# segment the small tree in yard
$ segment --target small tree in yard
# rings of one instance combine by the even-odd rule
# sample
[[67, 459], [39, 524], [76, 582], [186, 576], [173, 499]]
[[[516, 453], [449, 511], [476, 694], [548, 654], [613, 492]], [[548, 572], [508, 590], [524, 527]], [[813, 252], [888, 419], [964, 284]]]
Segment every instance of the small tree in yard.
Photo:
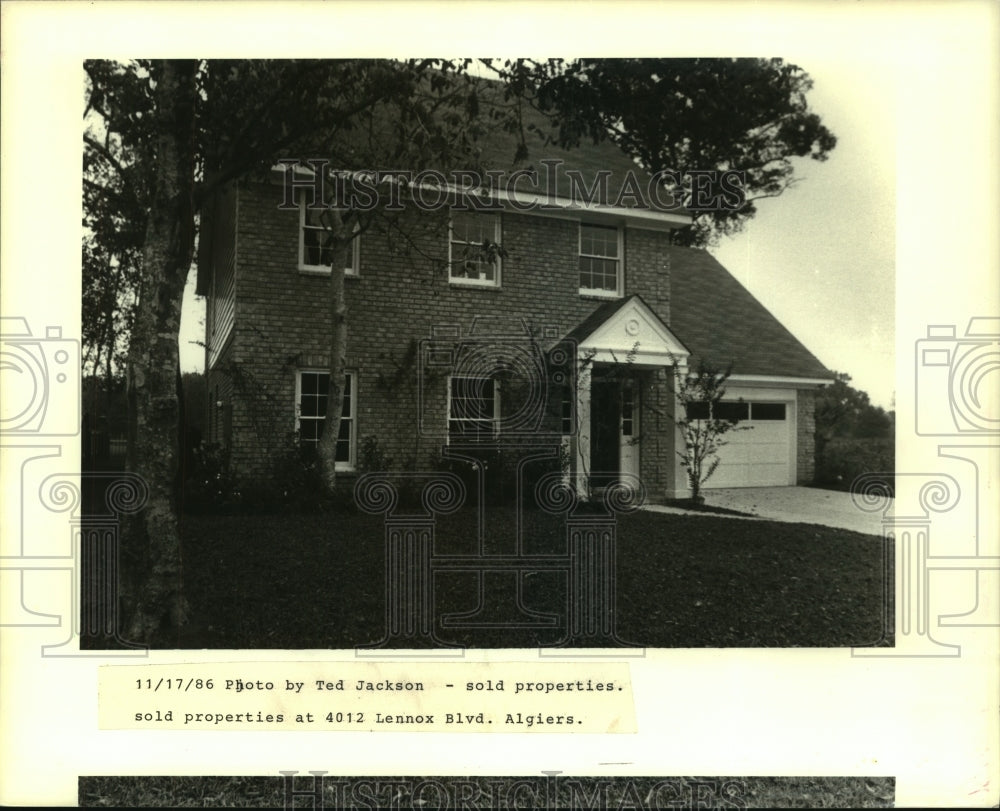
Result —
[[685, 414], [675, 414], [674, 422], [681, 430], [684, 442], [684, 450], [676, 452], [685, 467], [692, 492], [692, 501], [702, 503], [701, 487], [715, 472], [720, 462], [717, 451], [726, 444], [725, 435], [734, 430], [747, 430], [752, 426], [739, 426], [737, 419], [720, 415], [720, 404], [726, 392], [725, 383], [731, 374], [732, 368], [731, 364], [724, 370], [720, 370], [700, 361], [693, 375], [674, 365], [677, 382], [677, 398]]

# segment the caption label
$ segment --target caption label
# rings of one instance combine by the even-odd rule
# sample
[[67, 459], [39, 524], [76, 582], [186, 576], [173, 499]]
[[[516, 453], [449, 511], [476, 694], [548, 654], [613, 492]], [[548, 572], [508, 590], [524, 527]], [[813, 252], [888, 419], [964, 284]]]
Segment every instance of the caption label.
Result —
[[99, 721], [101, 729], [259, 730], [328, 731], [547, 733], [632, 733], [637, 732], [628, 663], [545, 664], [527, 663], [369, 663], [355, 662], [238, 663], [162, 665], [105, 665], [99, 669]]

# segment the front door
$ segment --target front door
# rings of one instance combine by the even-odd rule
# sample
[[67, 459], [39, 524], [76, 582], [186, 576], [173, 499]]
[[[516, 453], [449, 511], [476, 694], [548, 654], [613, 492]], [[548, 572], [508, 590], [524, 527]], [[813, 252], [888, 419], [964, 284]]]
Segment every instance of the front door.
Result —
[[593, 487], [601, 487], [618, 478], [619, 473], [638, 475], [639, 469], [638, 423], [639, 413], [637, 398], [637, 388], [632, 378], [606, 380], [594, 379], [591, 386], [590, 421], [590, 461], [591, 483]]
[[603, 487], [618, 473], [620, 461], [620, 382], [616, 380], [593, 380], [591, 386], [590, 425], [591, 453], [590, 462], [592, 487]]

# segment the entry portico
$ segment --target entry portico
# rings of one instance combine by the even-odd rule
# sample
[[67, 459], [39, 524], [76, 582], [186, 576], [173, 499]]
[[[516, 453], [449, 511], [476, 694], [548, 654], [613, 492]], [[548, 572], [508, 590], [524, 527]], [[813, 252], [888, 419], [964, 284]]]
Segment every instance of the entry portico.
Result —
[[690, 351], [638, 294], [600, 306], [568, 335], [577, 344], [576, 407], [576, 430], [571, 449], [571, 472], [576, 490], [583, 498], [621, 476], [642, 478], [650, 497], [675, 496], [677, 475], [676, 455], [677, 439], [673, 416], [677, 407], [674, 388], [675, 368], [685, 374]]

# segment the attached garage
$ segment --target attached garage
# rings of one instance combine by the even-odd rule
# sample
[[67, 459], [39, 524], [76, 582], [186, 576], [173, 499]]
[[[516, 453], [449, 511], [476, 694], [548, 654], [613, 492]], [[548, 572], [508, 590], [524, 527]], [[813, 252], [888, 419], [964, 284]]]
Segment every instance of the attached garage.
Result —
[[738, 428], [726, 434], [726, 444], [719, 451], [720, 463], [713, 475], [704, 485], [704, 489], [788, 485], [796, 483], [796, 392], [792, 390], [761, 391], [757, 390], [741, 390], [730, 387], [721, 416], [739, 418]]
[[[669, 330], [689, 349], [688, 369], [696, 369], [700, 362], [718, 370], [729, 369], [732, 373], [726, 384], [728, 407], [741, 410], [739, 416], [750, 429], [726, 434], [727, 444], [719, 450], [720, 465], [701, 489], [713, 489], [762, 486], [790, 486], [811, 482], [814, 474], [815, 390], [834, 381], [835, 376], [731, 274], [706, 251], [671, 246]], [[674, 474], [678, 483], [674, 497], [684, 497], [685, 470], [679, 463]]]

